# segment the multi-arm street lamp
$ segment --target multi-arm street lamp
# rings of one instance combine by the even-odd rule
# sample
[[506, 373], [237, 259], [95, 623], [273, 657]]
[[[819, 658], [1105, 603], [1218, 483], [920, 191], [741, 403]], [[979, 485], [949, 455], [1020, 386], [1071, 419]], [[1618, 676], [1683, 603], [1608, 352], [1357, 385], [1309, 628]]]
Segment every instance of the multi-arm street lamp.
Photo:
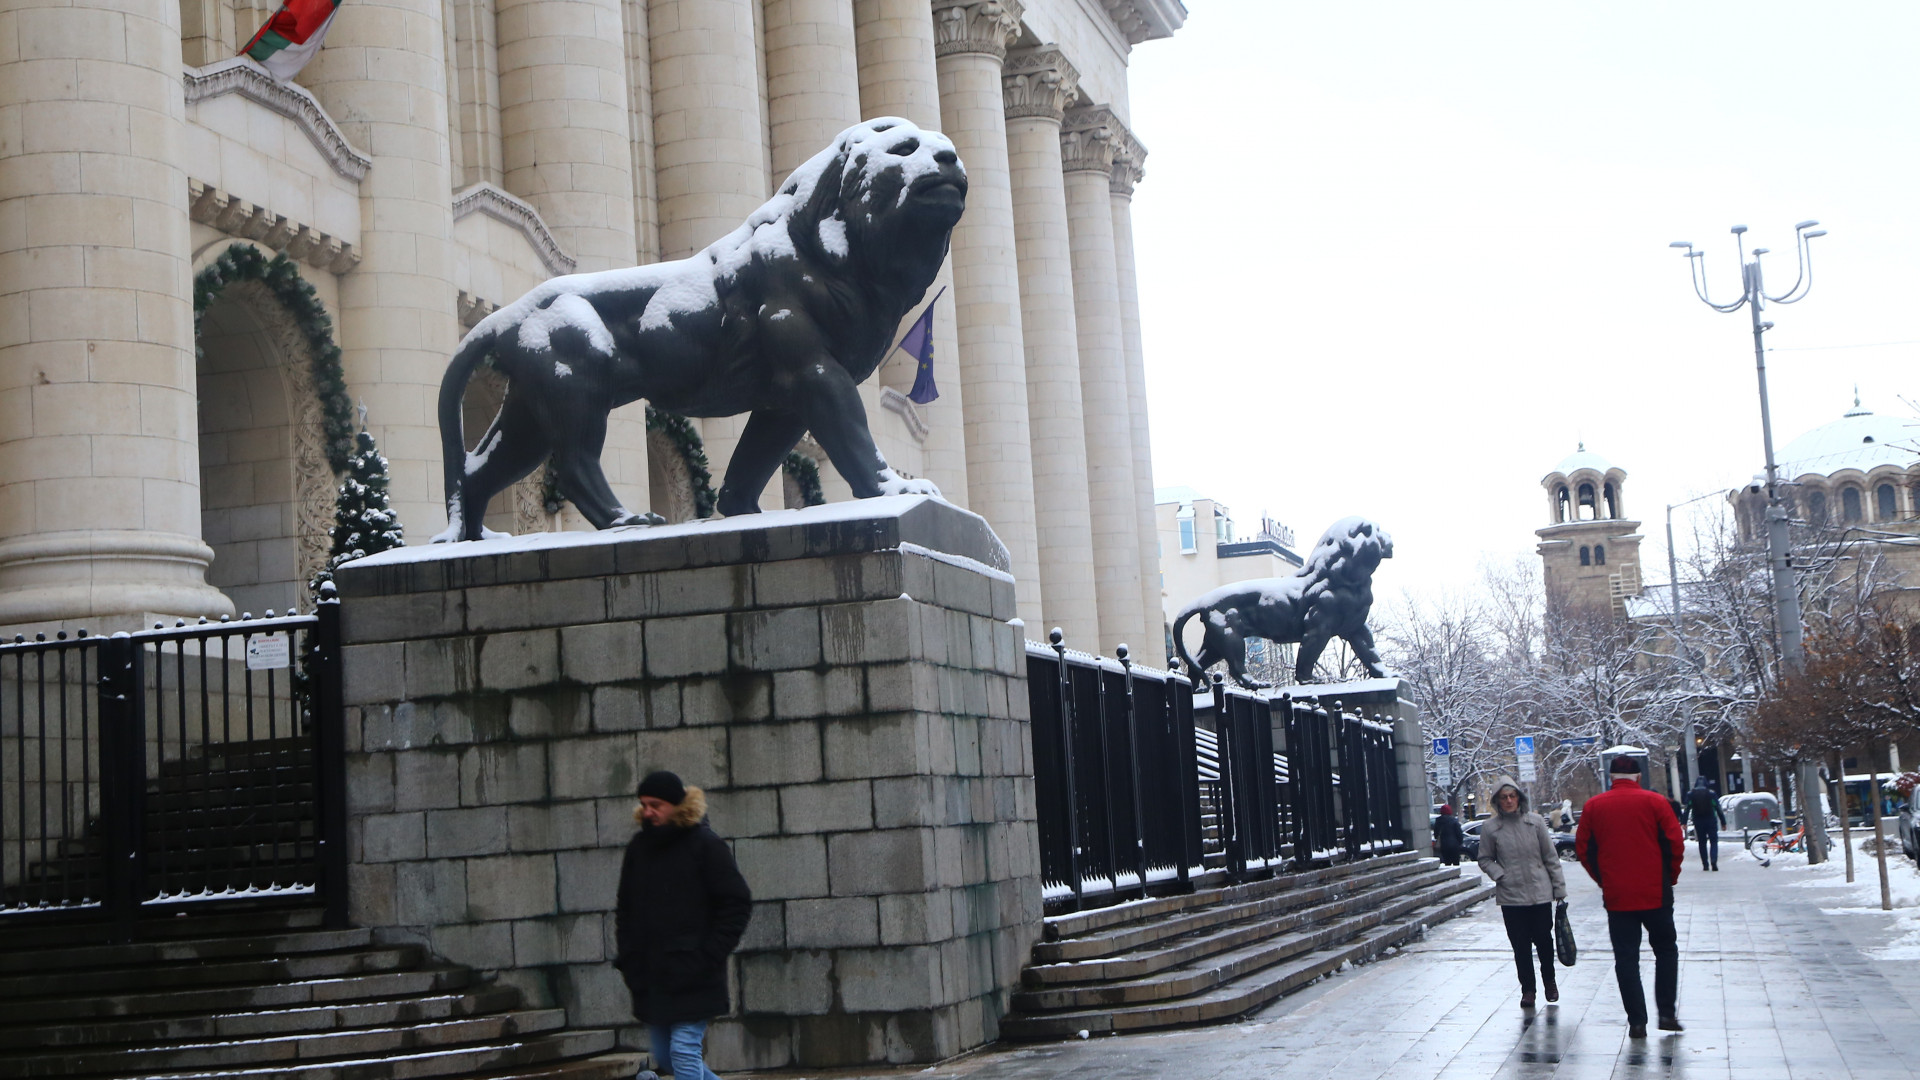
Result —
[[[1809, 240], [1827, 234], [1810, 219], [1794, 227], [1798, 269], [1795, 284], [1780, 296], [1768, 296], [1764, 290], [1761, 259], [1770, 250], [1756, 247], [1749, 262], [1744, 244], [1745, 225], [1733, 226], [1742, 270], [1742, 293], [1738, 300], [1720, 304], [1710, 298], [1704, 270], [1704, 254], [1687, 241], [1674, 241], [1669, 247], [1685, 249], [1695, 293], [1702, 302], [1724, 314], [1747, 307], [1751, 316], [1765, 456], [1767, 498], [1767, 536], [1776, 616], [1775, 627], [1779, 652], [1787, 675], [1800, 675], [1804, 666], [1801, 614], [1797, 585], [1790, 560], [1789, 515], [1782, 499], [1770, 425], [1770, 407], [1766, 378], [1764, 333], [1774, 325], [1760, 317], [1766, 303], [1790, 304], [1806, 297], [1812, 285]], [[1818, 798], [1802, 808], [1810, 840], [1810, 861], [1824, 861], [1827, 844]], [[1808, 795], [1819, 790], [1815, 764], [1802, 763], [1800, 788], [1804, 805]]]

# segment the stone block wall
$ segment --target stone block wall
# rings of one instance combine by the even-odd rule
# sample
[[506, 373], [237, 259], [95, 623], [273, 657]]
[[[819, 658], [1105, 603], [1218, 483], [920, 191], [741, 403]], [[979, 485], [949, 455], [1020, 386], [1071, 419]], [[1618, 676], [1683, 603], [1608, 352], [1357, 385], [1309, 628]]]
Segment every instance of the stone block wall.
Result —
[[936, 1060], [992, 1040], [1040, 922], [1037, 839], [1022, 646], [1003, 551], [979, 519], [937, 500], [903, 497], [830, 507], [704, 524], [409, 549], [354, 564], [342, 573], [353, 919], [519, 985], [535, 1001], [564, 1005], [573, 1025], [624, 1026], [627, 1045], [646, 1047], [612, 957], [614, 894], [640, 776], [663, 767], [708, 790], [712, 826], [731, 843], [756, 899], [751, 923], [733, 963], [734, 1012], [710, 1029], [709, 1058], [718, 1070]]

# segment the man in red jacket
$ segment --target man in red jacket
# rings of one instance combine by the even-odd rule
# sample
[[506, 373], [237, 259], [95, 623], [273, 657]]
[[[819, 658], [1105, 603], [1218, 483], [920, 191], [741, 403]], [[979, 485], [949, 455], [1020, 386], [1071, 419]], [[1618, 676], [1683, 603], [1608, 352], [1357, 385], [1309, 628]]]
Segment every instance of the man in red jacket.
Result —
[[1647, 1011], [1639, 969], [1640, 934], [1644, 926], [1656, 962], [1655, 991], [1659, 1029], [1678, 1032], [1684, 1029], [1677, 1017], [1678, 948], [1673, 909], [1673, 888], [1680, 874], [1685, 848], [1684, 835], [1667, 799], [1642, 788], [1637, 778], [1640, 768], [1637, 758], [1620, 755], [1611, 762], [1612, 788], [1587, 800], [1576, 831], [1576, 853], [1589, 874], [1602, 889], [1615, 961], [1615, 971], [1632, 1038], [1646, 1038]]

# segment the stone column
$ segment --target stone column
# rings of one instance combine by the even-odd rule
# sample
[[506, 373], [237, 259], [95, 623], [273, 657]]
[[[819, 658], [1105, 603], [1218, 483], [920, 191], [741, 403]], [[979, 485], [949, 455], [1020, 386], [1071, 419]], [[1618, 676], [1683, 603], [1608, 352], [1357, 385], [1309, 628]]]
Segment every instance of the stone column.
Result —
[[[768, 198], [768, 166], [763, 124], [756, 7], [761, 0], [651, 0], [648, 11], [653, 99], [654, 151], [662, 260], [685, 258], [738, 226]], [[699, 423], [717, 491], [745, 420], [739, 417], [712, 419]]]
[[1140, 648], [1145, 656], [1160, 657], [1165, 635], [1165, 620], [1160, 573], [1160, 552], [1155, 518], [1150, 433], [1130, 206], [1134, 186], [1143, 176], [1146, 151], [1128, 132], [1117, 146], [1110, 189], [1122, 343], [1125, 354], [1139, 540], [1143, 612], [1151, 642], [1143, 638]]
[[1109, 649], [1118, 642], [1140, 643], [1146, 623], [1142, 605], [1139, 528], [1134, 477], [1134, 443], [1121, 326], [1109, 179], [1117, 130], [1109, 108], [1079, 108], [1069, 115], [1059, 141], [1065, 172], [1066, 204], [1071, 247], [1072, 293], [1078, 331], [1079, 374], [1092, 531], [1093, 568], [1098, 596], [1102, 645]]
[[443, 19], [442, 0], [357, 0], [351, 18], [337, 19], [323, 48], [302, 76], [350, 141], [370, 154], [374, 164], [361, 184], [363, 259], [357, 269], [340, 277], [337, 320], [344, 372], [350, 392], [377, 385], [369, 420], [390, 463], [392, 502], [412, 542], [423, 541], [447, 523], [437, 413], [438, 386], [460, 334], [455, 309]]
[[180, 8], [176, 4], [127, 5], [95, 0], [17, 0], [0, 9], [0, 75], [8, 89], [0, 103], [0, 626], [78, 621], [98, 631], [105, 616], [230, 614], [233, 605], [204, 581], [213, 551], [200, 539], [199, 472], [189, 230], [186, 197]]
[[[499, 118], [505, 189], [530, 201], [582, 273], [633, 266], [637, 259], [634, 181], [624, 19], [620, 0], [497, 0]], [[610, 414], [603, 458], [611, 482], [627, 507], [647, 507], [649, 500], [644, 402], [634, 402]]]
[[[793, 170], [831, 143], [839, 133], [860, 120], [860, 98], [852, 0], [761, 0], [772, 184], [780, 185]], [[902, 448], [883, 437], [889, 417], [880, 416], [879, 379], [875, 376], [859, 386], [881, 452], [893, 460]], [[851, 489], [830, 463], [820, 462], [821, 489], [830, 502], [851, 499]], [[776, 478], [759, 495], [764, 509], [781, 509], [783, 485]]]
[[1043, 633], [1024, 351], [1006, 127], [1001, 84], [1001, 64], [1007, 44], [1017, 35], [1022, 7], [1016, 0], [932, 0], [943, 130], [954, 143], [969, 172], [968, 209], [953, 233], [954, 290], [964, 400], [969, 508], [985, 517], [1010, 550], [1021, 617], [1036, 636]]
[[1077, 88], [1078, 74], [1054, 46], [1010, 52], [1002, 70], [1019, 275], [1043, 620], [1046, 627], [1061, 626], [1073, 647], [1104, 653], [1113, 643], [1101, 624], [1096, 591], [1088, 484], [1088, 451], [1082, 419], [1082, 395], [1073, 270], [1061, 160], [1061, 119]]
[[[854, 0], [861, 117], [899, 116], [927, 129], [941, 129], [940, 94], [934, 47], [934, 28], [926, 0]], [[934, 482], [948, 500], [965, 507], [969, 501], [965, 440], [964, 401], [955, 310], [953, 263], [950, 254], [929, 291], [938, 298], [934, 320], [934, 377], [940, 396], [932, 402], [917, 406], [928, 427], [923, 475]], [[913, 369], [901, 354], [893, 354], [882, 369], [881, 382], [904, 393], [912, 387]], [[918, 314], [911, 312], [896, 334], [896, 342]]]

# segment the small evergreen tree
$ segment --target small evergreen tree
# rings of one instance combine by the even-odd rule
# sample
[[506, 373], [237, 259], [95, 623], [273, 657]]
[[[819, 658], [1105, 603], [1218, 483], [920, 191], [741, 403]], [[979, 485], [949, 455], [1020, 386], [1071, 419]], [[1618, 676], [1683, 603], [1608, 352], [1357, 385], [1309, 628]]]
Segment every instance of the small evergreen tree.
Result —
[[308, 583], [317, 599], [321, 583], [332, 580], [336, 568], [349, 561], [404, 545], [403, 528], [389, 504], [388, 461], [379, 451], [373, 436], [363, 428], [357, 435], [344, 480], [339, 489], [334, 522], [329, 534], [331, 543], [327, 563]]

